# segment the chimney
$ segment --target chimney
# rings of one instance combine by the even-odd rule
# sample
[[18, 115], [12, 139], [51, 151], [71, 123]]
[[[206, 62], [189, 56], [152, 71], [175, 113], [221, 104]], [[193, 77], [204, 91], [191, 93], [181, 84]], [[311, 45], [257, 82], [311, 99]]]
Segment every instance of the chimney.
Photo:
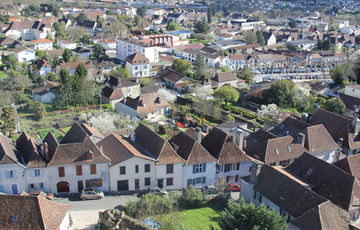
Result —
[[303, 147], [305, 143], [305, 134], [303, 133], [299, 133], [297, 136], [297, 142], [301, 144]]
[[352, 127], [354, 134], [358, 134], [360, 129], [360, 123], [359, 125], [360, 120], [356, 117], [354, 117], [352, 121]]
[[50, 160], [49, 151], [48, 144], [49, 143], [45, 142], [43, 144], [43, 151], [46, 162], [48, 162]]
[[254, 161], [252, 166], [251, 167], [251, 171], [250, 169], [251, 173], [250, 178], [250, 182], [254, 184], [254, 185], [258, 182], [258, 178], [260, 173], [261, 167], [262, 166], [256, 163]]
[[209, 126], [207, 124], [203, 124], [202, 127], [202, 131], [206, 133], [210, 132], [209, 131]]
[[242, 151], [243, 149], [243, 145], [244, 133], [241, 129], [237, 128], [239, 129], [236, 129], [235, 140], [235, 142]]
[[200, 127], [196, 127], [195, 132], [195, 140], [197, 140], [200, 144], [202, 139], [201, 128]]

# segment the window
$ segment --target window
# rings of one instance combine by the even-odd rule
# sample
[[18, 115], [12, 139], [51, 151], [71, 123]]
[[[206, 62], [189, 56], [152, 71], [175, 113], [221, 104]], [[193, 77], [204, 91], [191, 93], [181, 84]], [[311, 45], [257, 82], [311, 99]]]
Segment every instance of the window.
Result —
[[40, 177], [40, 169], [34, 169], [34, 176], [36, 177]]
[[121, 166], [120, 169], [120, 175], [125, 175], [126, 173], [126, 166]]
[[150, 178], [145, 178], [145, 186], [150, 186]]
[[96, 179], [86, 180], [86, 186], [87, 188], [96, 187], [102, 187], [102, 179], [100, 178], [101, 179]]
[[205, 184], [206, 182], [206, 177], [202, 177], [202, 183]]
[[240, 170], [240, 163], [236, 163], [236, 170]]
[[187, 182], [187, 187], [188, 187], [193, 184], [193, 180], [192, 179], [188, 179]]
[[200, 184], [202, 182], [202, 178], [200, 176], [199, 178], [195, 178], [195, 184]]
[[231, 169], [232, 164], [225, 164], [225, 167], [224, 172], [229, 172]]
[[135, 165], [135, 173], [139, 173], [139, 165]]
[[58, 169], [58, 173], [59, 177], [65, 177], [65, 171], [64, 167], [59, 167]]
[[43, 183], [39, 183], [39, 189], [42, 190], [44, 189], [44, 184]]
[[173, 178], [167, 178], [166, 181], [166, 186], [172, 186], [173, 184]]
[[172, 174], [173, 172], [173, 166], [175, 165], [171, 164], [167, 164], [166, 167], [166, 174]]
[[16, 171], [15, 170], [11, 170], [9, 171], [5, 171], [5, 177], [8, 178], [15, 178], [16, 176]]
[[90, 165], [90, 174], [96, 174], [96, 166], [97, 165], [94, 164]]
[[82, 166], [80, 165], [78, 166], [76, 166], [76, 175], [78, 176], [82, 175]]
[[204, 164], [194, 164], [193, 167], [193, 174], [198, 173], [206, 172], [206, 163], [202, 163]]
[[35, 190], [35, 184], [29, 184], [30, 191], [31, 190]]
[[145, 164], [145, 172], [150, 172], [150, 164]]

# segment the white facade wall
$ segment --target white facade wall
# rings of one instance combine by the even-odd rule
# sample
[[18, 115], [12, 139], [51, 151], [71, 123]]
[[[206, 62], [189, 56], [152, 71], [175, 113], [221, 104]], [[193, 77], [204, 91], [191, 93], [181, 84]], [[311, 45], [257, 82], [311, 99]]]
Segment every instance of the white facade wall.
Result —
[[[48, 192], [57, 193], [57, 183], [63, 181], [69, 182], [69, 193], [78, 193], [78, 181], [83, 181], [84, 188], [86, 188], [86, 180], [95, 179], [102, 179], [102, 187], [97, 189], [104, 191], [109, 191], [109, 167], [107, 163], [96, 164], [96, 174], [90, 174], [90, 167], [91, 163], [87, 164], [78, 164], [82, 166], [82, 175], [76, 175], [76, 164], [66, 165], [62, 165], [50, 166], [45, 168], [47, 172], [48, 178]], [[65, 167], [65, 177], [59, 177], [58, 167]]]
[[73, 52], [72, 53], [73, 57], [74, 56], [78, 54], [79, 54], [82, 59], [89, 59], [90, 57], [90, 52], [79, 53]]
[[[26, 191], [25, 179], [23, 175], [25, 174], [25, 168], [18, 164], [3, 164], [5, 165], [0, 165], [0, 192], [3, 192], [7, 194], [18, 194], [22, 192], [22, 191]], [[12, 171], [12, 175], [11, 177], [10, 171]]]
[[116, 112], [119, 112], [125, 114], [123, 115], [128, 115], [132, 117], [136, 117], [138, 116], [138, 112], [130, 107], [122, 103], [117, 103], [116, 105], [115, 103], [115, 108]]
[[116, 42], [111, 42], [107, 43], [99, 43], [103, 45], [102, 46], [106, 49], [104, 50], [115, 50], [116, 48]]
[[52, 50], [53, 48], [53, 43], [51, 42], [49, 43], [37, 43], [33, 44], [33, 48], [37, 50]]
[[69, 229], [70, 221], [69, 210], [64, 217], [63, 221], [62, 222], [59, 227], [59, 230], [67, 230]]
[[[224, 173], [225, 165], [219, 165], [219, 173], [216, 174], [216, 182], [221, 177], [225, 179], [226, 181], [227, 177], [231, 177], [230, 178], [229, 182], [240, 182], [240, 177], [246, 176], [250, 174], [251, 174], [250, 169], [253, 163], [251, 162], [241, 162], [239, 166], [239, 170], [236, 170], [236, 163], [233, 163], [232, 170], [225, 172]], [[236, 175], [238, 176], [238, 180], [236, 180]]]
[[131, 77], [146, 77], [150, 76], [150, 65], [148, 64], [138, 64], [134, 65], [128, 62], [127, 61], [126, 65], [129, 70]]
[[23, 51], [18, 53], [14, 53], [15, 58], [19, 61], [18, 62], [24, 63], [22, 62], [28, 62], [32, 60], [35, 60], [35, 51], [33, 50], [25, 50]]
[[[202, 188], [207, 185], [212, 185], [216, 182], [215, 178], [216, 174], [216, 162], [209, 162], [207, 163], [206, 164], [206, 170], [205, 172], [197, 173], [193, 173], [193, 165], [186, 165], [184, 168], [184, 182], [183, 186], [186, 187], [188, 187], [189, 180], [196, 180], [196, 178], [201, 178], [201, 182], [199, 183], [193, 183], [193, 185], [197, 188]], [[206, 179], [204, 184], [202, 178], [205, 177]]]
[[[173, 164], [173, 173], [171, 174], [167, 174], [166, 171], [166, 164], [161, 164], [156, 165], [156, 186], [158, 185], [157, 182], [160, 178], [160, 180], [163, 179], [164, 181], [164, 183], [163, 184], [165, 189], [169, 190], [173, 190], [182, 189], [183, 187], [183, 177], [182, 177], [184, 169], [184, 163], [176, 163], [178, 164]], [[172, 186], [168, 186], [166, 183], [166, 179], [169, 178], [173, 178], [173, 184]]]
[[29, 191], [29, 192], [33, 191], [40, 190], [46, 193], [47, 193], [48, 189], [47, 188], [48, 182], [46, 172], [47, 171], [46, 168], [27, 168], [25, 174], [26, 186], [26, 190], [24, 191]]
[[[153, 161], [137, 157], [133, 157], [118, 164], [114, 165], [110, 167], [110, 191], [118, 192], [117, 181], [122, 180], [128, 180], [129, 191], [135, 191], [135, 179], [139, 179], [139, 190], [146, 190], [153, 186], [157, 186], [157, 183], [155, 179], [156, 169], [155, 162]], [[126, 172], [124, 175], [120, 175], [120, 167], [122, 167], [125, 166]], [[150, 164], [150, 172], [145, 172], [145, 164]], [[150, 178], [150, 185], [145, 185], [145, 178]], [[135, 169], [135, 165], [138, 165], [138, 173], [136, 173]]]
[[353, 87], [346, 86], [345, 89], [345, 94], [353, 97], [360, 98], [360, 89], [357, 89]]
[[63, 49], [72, 49], [70, 50], [77, 48], [77, 44], [75, 43], [66, 43], [58, 42], [59, 47], [61, 47]]
[[139, 53], [148, 58], [150, 62], [158, 62], [159, 58], [159, 50], [155, 47], [147, 47], [131, 43], [121, 40], [117, 40], [116, 43], [116, 51], [117, 59], [124, 61], [125, 61], [126, 57], [127, 57], [135, 53]]

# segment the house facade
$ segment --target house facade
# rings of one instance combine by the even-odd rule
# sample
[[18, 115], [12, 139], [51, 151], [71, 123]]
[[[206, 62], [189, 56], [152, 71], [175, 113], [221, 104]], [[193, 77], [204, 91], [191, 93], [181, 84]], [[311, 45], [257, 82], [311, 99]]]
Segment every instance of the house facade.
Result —
[[24, 47], [20, 47], [20, 48], [15, 49], [14, 48], [13, 53], [15, 57], [18, 61], [19, 62], [24, 63], [29, 62], [33, 60], [35, 60], [36, 56], [35, 55], [36, 51], [32, 49]]
[[136, 39], [124, 39], [120, 40], [116, 40], [116, 58], [122, 61], [125, 61], [127, 57], [136, 53], [139, 53], [147, 58], [148, 58], [150, 63], [154, 62], [158, 62], [159, 58], [159, 51], [157, 47], [148, 44], [140, 41]]
[[44, 50], [42, 51], [48, 50], [52, 50], [53, 48], [53, 42], [51, 40], [45, 39], [37, 39], [39, 40], [34, 40], [32, 41], [33, 47], [36, 50]]
[[126, 63], [126, 67], [128, 68], [131, 77], [146, 77], [150, 76], [150, 64], [149, 59], [139, 53], [136, 53], [129, 56], [125, 59]]

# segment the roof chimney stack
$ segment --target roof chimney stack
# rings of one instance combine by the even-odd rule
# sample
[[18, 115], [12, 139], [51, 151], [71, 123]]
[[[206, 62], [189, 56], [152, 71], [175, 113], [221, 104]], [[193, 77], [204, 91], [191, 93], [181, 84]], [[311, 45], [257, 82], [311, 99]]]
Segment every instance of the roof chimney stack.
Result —
[[243, 149], [243, 145], [244, 133], [241, 129], [237, 128], [239, 129], [236, 129], [235, 140], [236, 145], [238, 145], [238, 146], [242, 151]]
[[200, 127], [196, 127], [195, 132], [195, 138], [200, 144], [202, 139], [201, 128]]

